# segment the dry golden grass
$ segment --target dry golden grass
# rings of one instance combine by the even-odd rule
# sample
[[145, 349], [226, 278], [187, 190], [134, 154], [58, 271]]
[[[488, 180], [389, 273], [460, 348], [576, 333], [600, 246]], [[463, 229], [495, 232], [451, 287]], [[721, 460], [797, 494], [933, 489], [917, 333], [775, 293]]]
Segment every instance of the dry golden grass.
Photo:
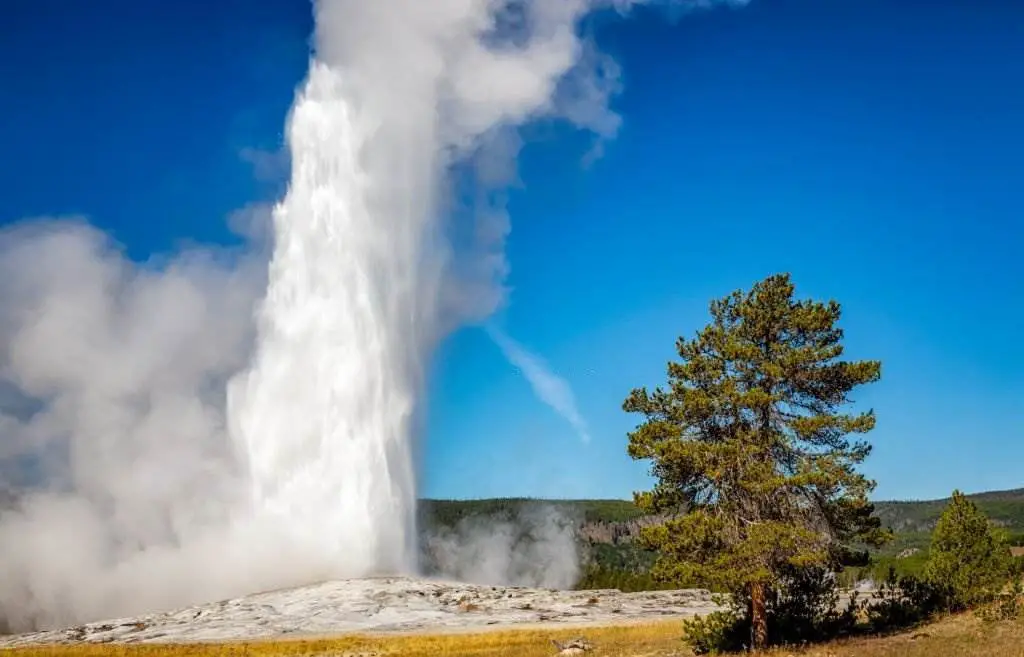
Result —
[[[467, 634], [396, 636], [385, 637], [357, 636], [330, 639], [211, 644], [108, 645], [50, 646], [9, 650], [10, 657], [98, 657], [108, 655], [128, 657], [231, 657], [249, 655], [256, 657], [354, 657], [366, 655], [421, 657], [549, 657], [556, 653], [550, 639], [562, 640], [582, 635], [595, 645], [592, 657], [682, 657], [690, 654], [680, 641], [680, 623], [675, 622], [572, 630], [520, 630]], [[770, 657], [797, 655], [804, 657], [1024, 657], [1024, 622], [985, 623], [969, 615], [942, 620], [920, 629], [890, 637], [858, 639], [801, 650], [785, 649], [771, 651]]]
[[326, 639], [213, 644], [105, 645], [49, 646], [10, 650], [11, 657], [39, 657], [46, 655], [65, 657], [98, 657], [106, 655], [122, 655], [126, 657], [230, 657], [248, 655], [255, 657], [277, 657], [367, 655], [421, 657], [547, 657], [556, 654], [551, 639], [563, 641], [582, 635], [595, 645], [594, 657], [656, 657], [681, 651], [681, 624], [677, 621], [668, 623], [554, 630], [526, 629], [477, 633], [458, 633], [437, 635], [355, 636]]
[[772, 657], [784, 657], [790, 655], [800, 655], [804, 657], [1024, 657], [1024, 622], [1013, 621], [986, 623], [972, 615], [968, 614], [941, 620], [921, 628], [889, 637], [859, 639], [817, 647], [804, 651], [773, 650]]

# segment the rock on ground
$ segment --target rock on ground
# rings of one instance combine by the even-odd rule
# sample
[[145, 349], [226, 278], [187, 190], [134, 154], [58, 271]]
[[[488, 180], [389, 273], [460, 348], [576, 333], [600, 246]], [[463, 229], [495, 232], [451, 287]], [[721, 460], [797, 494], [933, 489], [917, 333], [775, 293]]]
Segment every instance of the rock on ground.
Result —
[[336, 581], [298, 588], [266, 592], [174, 611], [86, 624], [66, 629], [0, 637], [0, 647], [58, 643], [150, 643], [218, 641], [335, 635], [355, 632], [372, 633], [473, 631], [528, 625], [555, 626], [622, 623], [706, 614], [719, 609], [708, 590], [688, 590], [624, 593], [616, 590], [574, 591], [469, 585], [440, 581], [395, 577]]

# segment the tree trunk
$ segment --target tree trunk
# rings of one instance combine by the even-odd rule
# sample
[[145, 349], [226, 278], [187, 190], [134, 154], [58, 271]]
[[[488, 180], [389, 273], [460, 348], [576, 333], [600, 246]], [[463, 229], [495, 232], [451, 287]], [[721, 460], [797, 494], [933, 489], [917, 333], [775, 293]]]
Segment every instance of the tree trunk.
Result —
[[767, 648], [768, 640], [767, 615], [765, 597], [765, 585], [761, 582], [754, 582], [751, 586], [751, 649], [754, 651], [760, 651]]

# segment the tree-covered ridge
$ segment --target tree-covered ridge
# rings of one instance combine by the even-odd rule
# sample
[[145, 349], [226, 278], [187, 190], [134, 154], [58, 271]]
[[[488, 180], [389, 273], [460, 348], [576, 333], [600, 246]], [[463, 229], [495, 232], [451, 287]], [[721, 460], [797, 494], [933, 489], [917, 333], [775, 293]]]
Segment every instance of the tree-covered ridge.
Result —
[[[609, 499], [550, 500], [526, 498], [492, 498], [488, 499], [459, 500], [425, 499], [420, 501], [420, 519], [423, 526], [453, 526], [466, 517], [491, 517], [518, 513], [527, 506], [540, 504], [549, 505], [577, 519], [582, 526], [590, 524], [611, 526], [621, 523], [624, 531], [644, 514], [631, 500]], [[927, 546], [930, 533], [950, 501], [950, 497], [936, 500], [908, 501], [875, 501], [875, 513], [882, 521], [882, 525], [896, 532], [895, 540], [885, 549], [886, 553]], [[1024, 544], [1024, 488], [1010, 490], [986, 492], [967, 495], [993, 522], [1007, 530], [1015, 544]]]
[[[938, 500], [916, 501], [889, 501], [876, 504], [876, 513], [885, 525], [900, 533], [929, 532], [934, 528], [943, 511], [950, 502], [950, 498]], [[1024, 532], [1024, 488], [980, 493], [966, 496], [972, 501], [985, 513], [992, 522], [1012, 532]]]
[[565, 500], [529, 498], [487, 498], [489, 499], [455, 500], [423, 499], [419, 501], [418, 513], [421, 526], [446, 526], [451, 527], [468, 518], [501, 518], [514, 517], [528, 508], [543, 507], [552, 508], [581, 523], [625, 523], [640, 517], [644, 514], [632, 501], [613, 499], [599, 499]]
[[[611, 499], [552, 500], [520, 498], [494, 499], [456, 500], [425, 499], [420, 502], [420, 525], [423, 530], [440, 527], [455, 527], [460, 521], [471, 518], [484, 524], [491, 521], [515, 521], [525, 510], [542, 506], [555, 509], [573, 522], [578, 529], [582, 556], [586, 563], [578, 589], [616, 588], [627, 591], [650, 590], [667, 587], [651, 576], [650, 569], [657, 555], [635, 544], [635, 539], [644, 523], [644, 515], [632, 501]], [[873, 550], [873, 563], [868, 567], [851, 569], [842, 578], [847, 586], [863, 578], [884, 579], [891, 565], [901, 574], [917, 575], [923, 572], [936, 522], [950, 502], [949, 498], [937, 500], [875, 502], [875, 510], [883, 525], [894, 530], [894, 539], [880, 550]], [[981, 493], [967, 496], [995, 523], [1007, 531], [1011, 545], [1024, 545], [1024, 489]]]

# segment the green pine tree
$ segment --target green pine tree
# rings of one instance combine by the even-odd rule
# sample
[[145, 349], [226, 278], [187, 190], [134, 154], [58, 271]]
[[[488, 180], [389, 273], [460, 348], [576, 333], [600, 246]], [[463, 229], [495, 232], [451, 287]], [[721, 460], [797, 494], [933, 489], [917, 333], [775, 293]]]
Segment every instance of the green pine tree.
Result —
[[746, 292], [738, 291], [710, 304], [711, 323], [689, 340], [680, 337], [676, 346], [680, 361], [668, 363], [668, 388], [633, 390], [624, 403], [623, 410], [644, 415], [644, 422], [629, 434], [628, 452], [634, 459], [651, 460], [655, 489], [635, 495], [639, 507], [669, 518], [664, 523], [643, 529], [641, 543], [661, 553], [653, 572], [661, 581], [698, 582], [731, 590], [749, 600], [752, 648], [762, 649], [768, 641], [766, 598], [795, 567], [834, 565], [852, 542], [881, 543], [886, 537], [867, 497], [875, 485], [855, 469], [871, 453], [868, 443], [847, 436], [869, 432], [875, 425], [874, 413], [845, 414], [841, 411], [854, 387], [880, 379], [879, 361], [844, 362], [839, 303], [794, 299], [794, 287], [787, 273], [768, 277]]
[[1005, 535], [991, 524], [982, 510], [959, 491], [954, 491], [951, 500], [939, 520], [933, 532], [929, 558], [925, 571], [926, 578], [948, 590], [950, 594], [950, 608], [955, 609], [969, 608], [990, 601], [996, 597], [1009, 581], [1012, 565], [1012, 556]]

